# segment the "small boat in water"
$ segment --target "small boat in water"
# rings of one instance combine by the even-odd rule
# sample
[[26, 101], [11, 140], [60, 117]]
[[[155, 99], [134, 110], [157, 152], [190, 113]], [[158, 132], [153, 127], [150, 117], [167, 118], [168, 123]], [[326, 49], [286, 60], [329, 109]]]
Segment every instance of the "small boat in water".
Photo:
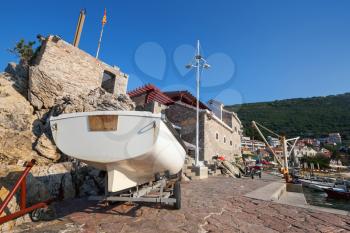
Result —
[[338, 199], [343, 199], [350, 200], [350, 182], [348, 181], [342, 180], [344, 181], [337, 181], [334, 186], [334, 187], [327, 189], [323, 190], [327, 193], [328, 197]]
[[328, 197], [336, 199], [343, 199], [350, 200], [350, 193], [348, 189], [346, 190], [345, 190], [341, 188], [328, 188], [330, 189], [325, 189], [326, 194], [327, 192]]
[[326, 180], [314, 180], [302, 179], [298, 179], [298, 180], [303, 186], [314, 189], [314, 190], [323, 191], [326, 189], [328, 189], [334, 186], [334, 183]]
[[183, 167], [186, 152], [179, 140], [174, 135], [170, 126], [161, 118], [161, 114], [153, 114], [149, 112], [131, 111], [99, 111], [95, 112], [89, 112], [65, 114], [55, 117], [50, 117], [50, 122], [52, 134], [57, 147], [64, 153], [99, 169], [107, 171], [108, 177], [108, 192], [116, 192], [154, 181], [156, 175], [167, 173], [171, 175], [177, 174]]

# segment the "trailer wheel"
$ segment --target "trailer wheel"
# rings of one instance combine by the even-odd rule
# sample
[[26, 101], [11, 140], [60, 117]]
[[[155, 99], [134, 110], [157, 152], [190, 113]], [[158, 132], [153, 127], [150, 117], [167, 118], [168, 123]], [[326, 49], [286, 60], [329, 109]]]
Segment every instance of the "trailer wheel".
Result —
[[41, 220], [43, 209], [41, 208], [39, 208], [34, 210], [30, 213], [30, 217], [33, 222], [37, 222]]
[[173, 193], [176, 200], [176, 202], [174, 204], [174, 208], [176, 209], [180, 209], [181, 207], [181, 189], [180, 182], [178, 181], [176, 181], [174, 187]]

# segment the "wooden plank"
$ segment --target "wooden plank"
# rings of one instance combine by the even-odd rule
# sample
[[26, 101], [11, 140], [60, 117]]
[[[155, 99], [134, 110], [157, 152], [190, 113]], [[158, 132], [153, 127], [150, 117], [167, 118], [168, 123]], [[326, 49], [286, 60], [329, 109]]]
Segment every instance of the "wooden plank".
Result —
[[117, 130], [118, 120], [118, 116], [116, 115], [96, 115], [94, 116], [90, 116], [88, 117], [89, 125], [89, 130], [92, 131], [113, 131]]

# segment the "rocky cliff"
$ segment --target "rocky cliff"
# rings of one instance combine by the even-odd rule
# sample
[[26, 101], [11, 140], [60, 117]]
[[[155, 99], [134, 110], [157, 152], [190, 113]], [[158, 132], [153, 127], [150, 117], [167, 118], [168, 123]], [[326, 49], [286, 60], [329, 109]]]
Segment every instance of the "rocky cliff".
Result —
[[[47, 66], [39, 61], [33, 66], [10, 63], [4, 72], [0, 74], [0, 201], [5, 198], [23, 168], [23, 163], [32, 159], [36, 159], [37, 165], [33, 167], [27, 181], [28, 194], [27, 199], [28, 204], [34, 203], [61, 195], [65, 198], [101, 193], [104, 189], [104, 172], [93, 169], [66, 156], [57, 149], [52, 139], [48, 120], [50, 116], [64, 113], [94, 111], [99, 110], [133, 110], [134, 104], [125, 93], [111, 94], [95, 84], [89, 88], [88, 83], [80, 92], [73, 88], [64, 88], [68, 83], [61, 83], [68, 75], [70, 70], [80, 66], [76, 61], [68, 59], [70, 63], [63, 63], [59, 60], [51, 61], [53, 66], [56, 62], [57, 67], [66, 67], [59, 72], [51, 73], [45, 68], [52, 70], [52, 66]], [[16, 220], [0, 226], [0, 231], [9, 230], [15, 224], [22, 222], [28, 218], [23, 217]], [[18, 198], [14, 198], [4, 214], [14, 212], [18, 207]], [[81, 50], [65, 44], [65, 51], [70, 50], [79, 54]], [[80, 82], [79, 76], [69, 82]], [[41, 51], [40, 56], [46, 56], [45, 51]], [[98, 78], [101, 82], [102, 77], [91, 77], [91, 79]], [[83, 54], [92, 60], [90, 55]], [[95, 79], [92, 83], [99, 83]], [[35, 93], [35, 97], [33, 101], [33, 93]], [[94, 61], [99, 66], [99, 62]], [[90, 65], [87, 70], [91, 69]]]

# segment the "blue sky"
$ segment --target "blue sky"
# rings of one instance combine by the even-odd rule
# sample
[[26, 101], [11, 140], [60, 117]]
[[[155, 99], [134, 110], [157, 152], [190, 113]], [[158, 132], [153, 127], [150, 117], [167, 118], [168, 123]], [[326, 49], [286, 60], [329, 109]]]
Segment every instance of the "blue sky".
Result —
[[81, 8], [87, 8], [87, 17], [79, 47], [91, 54], [95, 55], [103, 11], [107, 7], [107, 20], [100, 55], [100, 59], [111, 65], [117, 65], [125, 72], [130, 74], [129, 89], [148, 83], [153, 83], [164, 90], [183, 89], [193, 90], [195, 86], [194, 72], [185, 70], [184, 65], [189, 62], [197, 39], [201, 41], [203, 53], [213, 67], [209, 71], [203, 71], [201, 99], [205, 101], [211, 98], [216, 98], [227, 104], [263, 101], [299, 97], [320, 96], [350, 92], [350, 1], [342, 0], [333, 1], [329, 0], [237, 0], [205, 1], [186, 0], [168, 1], [160, 0], [138, 1], [101, 1], [97, 0], [55, 1], [40, 1], [33, 3], [21, 1], [3, 1], [1, 14], [0, 59], [1, 68], [16, 58], [7, 52], [19, 39], [34, 40], [37, 34], [47, 35], [56, 34], [69, 42], [73, 40], [78, 15]]

